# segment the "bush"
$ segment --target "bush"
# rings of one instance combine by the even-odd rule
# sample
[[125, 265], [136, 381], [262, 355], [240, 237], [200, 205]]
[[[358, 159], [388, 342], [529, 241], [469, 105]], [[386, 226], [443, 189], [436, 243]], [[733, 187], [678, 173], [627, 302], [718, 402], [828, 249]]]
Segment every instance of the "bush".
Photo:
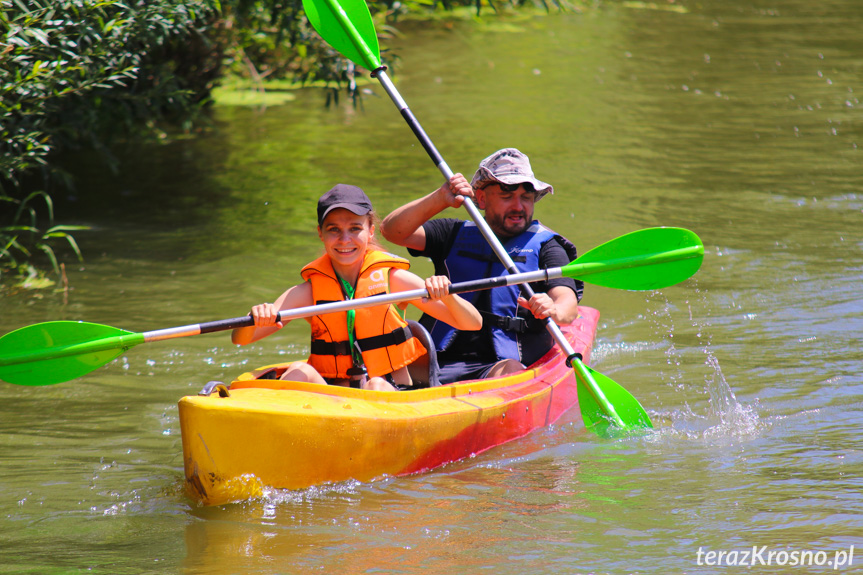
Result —
[[218, 16], [211, 2], [200, 0], [151, 0], [123, 3], [117, 0], [1, 0], [0, 25], [4, 34], [0, 72], [0, 178], [15, 186], [23, 172], [35, 167], [48, 167], [47, 156], [53, 150], [87, 145], [107, 153], [111, 140], [153, 131], [161, 119], [190, 123], [217, 76], [221, 54], [204, 34]]
[[[69, 186], [69, 180], [50, 163], [50, 155], [61, 150], [85, 147], [97, 150], [112, 167], [116, 164], [110, 148], [116, 141], [134, 137], [160, 137], [162, 122], [191, 127], [219, 74], [222, 50], [206, 33], [218, 18], [215, 0], [140, 0], [123, 3], [117, 0], [0, 0], [0, 30], [4, 34], [0, 50], [0, 209], [0, 267], [10, 268], [35, 251], [47, 253], [56, 269], [56, 260], [50, 247], [51, 240], [60, 239], [74, 243], [66, 228], [54, 228], [50, 197], [44, 191], [29, 192], [22, 183], [24, 178], [36, 172], [39, 183], [28, 182], [28, 187], [48, 188], [53, 184]], [[45, 233], [38, 230], [38, 219], [50, 227]]]

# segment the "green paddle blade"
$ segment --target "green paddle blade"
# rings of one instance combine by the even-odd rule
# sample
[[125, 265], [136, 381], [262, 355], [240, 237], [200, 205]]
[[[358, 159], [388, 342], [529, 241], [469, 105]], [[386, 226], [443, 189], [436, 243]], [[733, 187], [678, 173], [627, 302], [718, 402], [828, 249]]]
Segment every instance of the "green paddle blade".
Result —
[[364, 0], [303, 0], [303, 5], [309, 20], [320, 36], [341, 54], [355, 63], [372, 71], [380, 67], [379, 44], [371, 15]]
[[24, 327], [0, 337], [0, 379], [12, 384], [36, 386], [49, 385], [74, 379], [105, 365], [131, 347], [144, 341], [143, 335], [104, 325], [83, 322], [65, 321], [55, 321]]
[[[583, 364], [575, 367], [576, 374], [579, 379], [579, 384], [577, 389], [580, 409], [586, 428], [603, 437], [609, 437], [639, 429], [651, 429], [653, 426], [646, 412], [636, 399], [623, 387], [608, 377]], [[624, 425], [623, 429], [613, 419], [597, 399], [580, 372], [579, 367], [583, 368], [595, 383], [597, 388], [604, 396], [608, 404], [613, 406], [614, 411]]]
[[694, 232], [681, 228], [667, 228], [663, 227], [638, 230], [609, 241], [589, 251], [561, 269], [563, 276], [584, 279], [596, 285], [625, 290], [645, 290], [658, 289], [676, 284], [689, 278], [700, 268], [704, 254], [703, 244]]

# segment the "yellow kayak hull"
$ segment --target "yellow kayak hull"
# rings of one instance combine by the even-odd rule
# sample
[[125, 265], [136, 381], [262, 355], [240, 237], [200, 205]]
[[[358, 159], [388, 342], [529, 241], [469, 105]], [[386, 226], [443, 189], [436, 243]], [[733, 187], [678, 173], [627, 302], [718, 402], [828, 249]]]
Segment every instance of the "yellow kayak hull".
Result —
[[[467, 381], [434, 388], [396, 392], [381, 392], [257, 378], [275, 365], [242, 375], [230, 385], [228, 398], [217, 392], [204, 396], [184, 396], [179, 402], [186, 485], [190, 496], [204, 505], [216, 505], [259, 497], [266, 487], [296, 489], [353, 479], [361, 481], [420, 472], [482, 452], [552, 423], [578, 402], [574, 370], [565, 366], [563, 354], [556, 347], [529, 369], [499, 378]], [[595, 309], [581, 308], [582, 315], [572, 325], [561, 327], [575, 349], [588, 363], [599, 314]]]

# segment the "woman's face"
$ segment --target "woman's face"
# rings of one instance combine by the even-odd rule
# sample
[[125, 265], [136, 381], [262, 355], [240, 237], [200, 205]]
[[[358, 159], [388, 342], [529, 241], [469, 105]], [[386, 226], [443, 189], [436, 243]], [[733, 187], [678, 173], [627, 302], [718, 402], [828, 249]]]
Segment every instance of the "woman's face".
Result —
[[343, 266], [348, 267], [361, 264], [370, 241], [374, 233], [374, 226], [370, 223], [368, 215], [357, 215], [346, 209], [339, 208], [332, 211], [327, 215], [319, 229], [319, 236], [324, 245], [326, 251], [335, 266]]

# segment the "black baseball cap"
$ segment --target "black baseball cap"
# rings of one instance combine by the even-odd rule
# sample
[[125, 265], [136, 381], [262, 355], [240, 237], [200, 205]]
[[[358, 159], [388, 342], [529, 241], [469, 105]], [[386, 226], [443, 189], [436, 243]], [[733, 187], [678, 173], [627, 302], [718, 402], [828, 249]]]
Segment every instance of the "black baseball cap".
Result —
[[357, 215], [365, 215], [373, 210], [371, 202], [363, 190], [355, 186], [343, 184], [338, 184], [318, 199], [317, 212], [319, 225], [321, 225], [328, 213], [335, 209], [342, 208], [346, 209]]

